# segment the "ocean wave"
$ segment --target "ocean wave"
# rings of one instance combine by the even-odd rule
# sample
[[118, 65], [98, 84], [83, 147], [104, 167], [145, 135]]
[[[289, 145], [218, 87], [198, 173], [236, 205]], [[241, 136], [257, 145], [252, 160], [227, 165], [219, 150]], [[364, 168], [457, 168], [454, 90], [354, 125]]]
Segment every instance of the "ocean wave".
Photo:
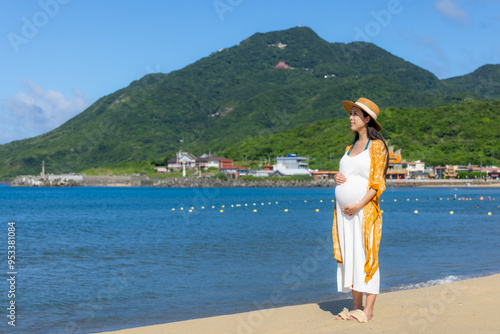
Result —
[[491, 274], [486, 274], [482, 275], [478, 274], [468, 275], [450, 275], [442, 278], [430, 280], [423, 282], [404, 284], [399, 286], [386, 289], [386, 292], [400, 291], [405, 290], [418, 289], [438, 285], [445, 284], [458, 281], [475, 278], [487, 276], [494, 273], [489, 273]]

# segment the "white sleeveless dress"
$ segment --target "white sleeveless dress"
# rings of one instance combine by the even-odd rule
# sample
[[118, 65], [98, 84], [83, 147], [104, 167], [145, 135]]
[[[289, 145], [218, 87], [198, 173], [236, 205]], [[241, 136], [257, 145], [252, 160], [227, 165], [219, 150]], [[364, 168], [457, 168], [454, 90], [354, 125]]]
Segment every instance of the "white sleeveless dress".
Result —
[[338, 263], [337, 274], [337, 283], [338, 291], [346, 293], [352, 290], [375, 294], [379, 294], [380, 278], [379, 270], [377, 270], [371, 279], [365, 284], [365, 276], [364, 265], [366, 260], [365, 251], [363, 244], [363, 233], [362, 229], [363, 215], [363, 208], [353, 216], [347, 216], [341, 211], [346, 205], [358, 203], [366, 194], [367, 190], [371, 159], [370, 160], [369, 149], [365, 149], [362, 153], [352, 157], [346, 154], [342, 158], [340, 162], [339, 172], [345, 175], [347, 181], [335, 188], [337, 227], [343, 263]]

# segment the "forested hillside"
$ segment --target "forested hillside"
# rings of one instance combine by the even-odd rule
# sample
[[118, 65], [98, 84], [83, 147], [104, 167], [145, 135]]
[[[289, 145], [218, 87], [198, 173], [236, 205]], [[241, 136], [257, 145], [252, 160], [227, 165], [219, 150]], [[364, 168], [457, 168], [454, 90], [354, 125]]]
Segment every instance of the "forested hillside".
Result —
[[[403, 158], [408, 161], [423, 160], [429, 166], [452, 164], [498, 165], [500, 154], [500, 142], [498, 138], [498, 124], [500, 124], [500, 102], [467, 102], [456, 105], [419, 109], [409, 109], [389, 108], [381, 112], [379, 119], [384, 128], [381, 133], [389, 146], [394, 146], [395, 150], [402, 149]], [[293, 153], [309, 157], [312, 169], [338, 169], [338, 163], [348, 144], [352, 142], [354, 136], [350, 128], [348, 119], [320, 121], [276, 134], [260, 136], [242, 141], [226, 148], [221, 154], [237, 160], [256, 160]]]

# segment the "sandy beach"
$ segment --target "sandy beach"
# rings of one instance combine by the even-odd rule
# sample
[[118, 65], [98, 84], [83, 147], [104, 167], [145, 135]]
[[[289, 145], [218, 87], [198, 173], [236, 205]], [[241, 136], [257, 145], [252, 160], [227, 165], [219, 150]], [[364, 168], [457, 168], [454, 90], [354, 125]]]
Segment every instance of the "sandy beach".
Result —
[[335, 320], [335, 315], [344, 307], [352, 307], [351, 300], [328, 301], [317, 303], [260, 310], [243, 313], [198, 319], [110, 332], [105, 333], [126, 334], [165, 334], [184, 334], [189, 333], [212, 334], [245, 334], [356, 333], [500, 333], [500, 323], [499, 319], [500, 307], [497, 299], [500, 298], [500, 274], [466, 280], [417, 289], [384, 293], [378, 296], [373, 320], [368, 323]]

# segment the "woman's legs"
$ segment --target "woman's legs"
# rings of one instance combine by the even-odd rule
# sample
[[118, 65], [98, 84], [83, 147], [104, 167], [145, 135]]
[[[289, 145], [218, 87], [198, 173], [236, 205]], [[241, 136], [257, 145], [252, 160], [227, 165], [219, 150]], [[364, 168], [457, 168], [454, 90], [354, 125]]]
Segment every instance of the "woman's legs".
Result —
[[353, 310], [359, 309], [364, 311], [367, 316], [368, 320], [371, 320], [373, 316], [373, 312], [375, 301], [377, 296], [376, 294], [366, 293], [366, 304], [364, 308], [363, 307], [363, 293], [355, 290], [352, 290], [353, 304]]
[[371, 320], [373, 316], [373, 311], [375, 302], [377, 295], [375, 294], [366, 293], [366, 304], [364, 310], [365, 313], [369, 321], [370, 320]]
[[355, 290], [352, 290], [353, 306], [353, 310], [355, 310], [359, 309], [363, 310], [363, 293]]

